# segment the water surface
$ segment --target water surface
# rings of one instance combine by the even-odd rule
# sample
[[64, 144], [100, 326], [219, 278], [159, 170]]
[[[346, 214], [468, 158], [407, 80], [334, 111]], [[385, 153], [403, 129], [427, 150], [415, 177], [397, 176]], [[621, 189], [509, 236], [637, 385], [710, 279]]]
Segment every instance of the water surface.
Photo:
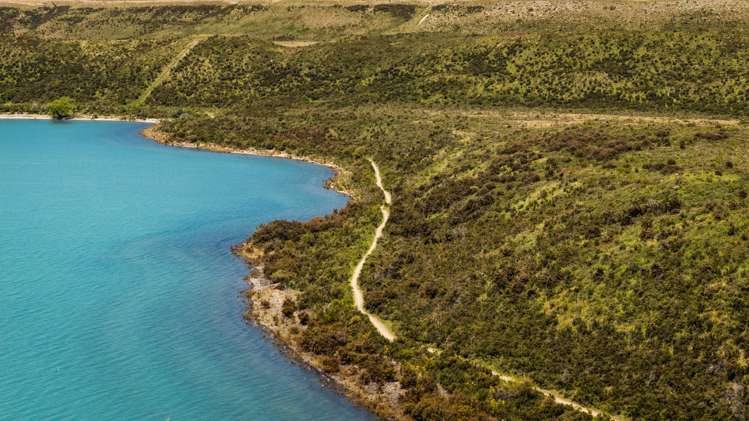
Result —
[[244, 278], [248, 269], [230, 253], [230, 246], [241, 241], [260, 224], [274, 219], [307, 219], [345, 205], [345, 198], [320, 186], [331, 174], [327, 168], [295, 161], [191, 151], [165, 147], [139, 137], [142, 124], [114, 122], [67, 122], [0, 120], [0, 419], [58, 419], [103, 420], [109, 419], [200, 420], [246, 419], [257, 420], [352, 420], [372, 417], [323, 385], [317, 375], [288, 361], [258, 329], [242, 322]]

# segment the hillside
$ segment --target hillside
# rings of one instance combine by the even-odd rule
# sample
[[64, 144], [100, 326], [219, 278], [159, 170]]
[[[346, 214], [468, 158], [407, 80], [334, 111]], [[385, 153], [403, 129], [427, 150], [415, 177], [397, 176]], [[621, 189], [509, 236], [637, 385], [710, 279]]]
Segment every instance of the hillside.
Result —
[[[400, 339], [394, 346], [378, 339], [383, 353], [418, 372], [437, 363], [425, 349], [437, 346], [456, 358], [484, 361], [497, 370], [529, 376], [544, 386], [565, 390], [570, 397], [637, 418], [728, 417], [743, 409], [741, 398], [731, 394], [743, 388], [743, 285], [747, 279], [746, 158], [747, 127], [731, 121], [681, 122], [664, 119], [571, 116], [563, 124], [554, 113], [397, 109], [384, 112], [377, 107], [354, 111], [302, 109], [273, 116], [247, 108], [231, 117], [178, 121], [166, 127], [176, 137], [227, 144], [223, 136], [243, 139], [240, 144], [335, 156], [344, 163], [366, 152], [381, 163], [395, 200], [386, 237], [362, 277], [368, 310], [391, 322]], [[250, 239], [265, 252], [265, 273], [284, 286], [305, 292], [296, 308], [317, 313], [300, 339], [309, 350], [344, 361], [363, 357], [361, 347], [376, 339], [366, 320], [354, 314], [346, 285], [350, 263], [368, 236], [355, 227], [376, 225], [378, 195], [372, 189], [365, 164], [348, 164], [369, 188], [369, 198], [326, 220], [301, 224], [271, 223]], [[434, 386], [417, 384], [422, 392], [414, 398], [415, 411], [447, 411], [421, 405], [437, 405]], [[449, 385], [491, 407], [504, 395], [486, 396], [488, 386]], [[443, 385], [455, 381], [452, 364], [422, 380]], [[415, 412], [431, 419], [433, 412]]]
[[[749, 7], [743, 2], [518, 1], [505, 3], [465, 2], [450, 4], [279, 3], [114, 7], [110, 5], [0, 8], [0, 108], [6, 112], [45, 112], [47, 101], [70, 95], [83, 113], [159, 117], [158, 138], [218, 148], [274, 150], [338, 164], [343, 170], [333, 183], [354, 195], [346, 208], [326, 217], [304, 222], [277, 221], [259, 228], [242, 248], [283, 301], [269, 306], [285, 329], [278, 335], [324, 372], [352, 380], [378, 399], [366, 403], [382, 416], [418, 419], [587, 419], [591, 414], [557, 402], [538, 391], [547, 388], [603, 415], [639, 419], [742, 419], [747, 417], [749, 288], [749, 153]], [[384, 234], [365, 263], [360, 280], [366, 310], [384, 321], [398, 339], [386, 341], [356, 308], [348, 279], [381, 221], [382, 191], [377, 187], [369, 160], [376, 162], [393, 200]], [[263, 312], [263, 300], [249, 292], [255, 311]]]

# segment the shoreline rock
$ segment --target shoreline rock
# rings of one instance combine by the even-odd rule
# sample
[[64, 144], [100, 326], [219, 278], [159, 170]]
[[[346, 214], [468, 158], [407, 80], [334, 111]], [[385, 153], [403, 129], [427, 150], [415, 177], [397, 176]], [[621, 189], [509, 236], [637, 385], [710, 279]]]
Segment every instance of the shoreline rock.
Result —
[[374, 384], [362, 384], [359, 380], [360, 368], [355, 365], [340, 365], [332, 372], [326, 364], [325, 358], [304, 350], [295, 334], [307, 328], [300, 321], [296, 310], [289, 318], [284, 313], [283, 304], [287, 299], [296, 300], [300, 294], [299, 290], [279, 289], [279, 285], [266, 278], [262, 270], [262, 261], [263, 253], [248, 242], [233, 247], [233, 252], [244, 260], [252, 271], [245, 279], [249, 287], [245, 293], [248, 308], [245, 313], [245, 319], [263, 329], [286, 354], [290, 359], [314, 370], [335, 389], [355, 403], [363, 406], [382, 418], [392, 420], [409, 420], [399, 405], [400, 398], [404, 392], [397, 381], [382, 385]]

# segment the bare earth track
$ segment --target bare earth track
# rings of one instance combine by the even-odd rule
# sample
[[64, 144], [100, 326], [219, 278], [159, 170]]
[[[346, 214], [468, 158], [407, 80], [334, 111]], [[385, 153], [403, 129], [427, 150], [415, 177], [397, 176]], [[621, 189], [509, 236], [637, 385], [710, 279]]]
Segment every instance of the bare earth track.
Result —
[[[390, 192], [385, 189], [379, 168], [375, 162], [369, 159], [374, 172], [377, 186], [384, 194], [384, 203], [381, 207], [382, 221], [378, 226], [368, 249], [358, 262], [354, 269], [350, 281], [354, 299], [354, 305], [359, 312], [367, 317], [379, 334], [389, 341], [394, 341], [397, 337], [390, 327], [388, 327], [382, 319], [366, 310], [363, 292], [359, 284], [359, 279], [365, 263], [377, 246], [389, 219], [392, 200]], [[564, 397], [561, 393], [532, 385], [534, 390], [553, 399], [555, 403], [567, 406], [594, 417], [604, 415], [615, 420], [623, 420], [623, 417], [610, 414], [592, 407], [588, 407]], [[503, 381], [515, 383], [522, 382], [522, 379], [504, 374], [491, 368], [491, 373]], [[429, 353], [437, 353], [435, 349], [429, 348]], [[476, 362], [477, 367], [484, 365]]]
[[384, 189], [380, 171], [374, 160], [369, 160], [374, 171], [377, 185], [383, 193], [385, 202], [381, 207], [382, 216], [382, 220], [376, 229], [371, 244], [366, 252], [357, 263], [350, 279], [350, 284], [353, 292], [354, 304], [358, 311], [369, 318], [370, 322], [383, 337], [392, 342], [396, 339], [395, 333], [380, 318], [366, 310], [364, 306], [364, 301], [363, 292], [360, 287], [359, 280], [362, 271], [367, 259], [376, 248], [389, 219], [390, 213], [389, 209], [392, 203], [391, 193]]
[[173, 70], [196, 46], [209, 37], [208, 35], [198, 35], [193, 38], [168, 64], [163, 67], [160, 73], [152, 83], [142, 92], [140, 96], [135, 102], [138, 105], [143, 105], [148, 99], [153, 91], [161, 85], [165, 81], [170, 78]]

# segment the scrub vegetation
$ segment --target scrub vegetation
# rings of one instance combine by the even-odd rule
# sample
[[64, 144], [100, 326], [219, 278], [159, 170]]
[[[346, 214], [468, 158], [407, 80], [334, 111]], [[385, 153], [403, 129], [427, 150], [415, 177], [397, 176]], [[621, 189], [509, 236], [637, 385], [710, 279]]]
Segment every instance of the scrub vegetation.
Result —
[[[171, 140], [242, 149], [271, 149], [337, 163], [346, 170], [335, 182], [354, 194], [347, 208], [307, 222], [276, 221], [261, 227], [247, 240], [266, 276], [277, 288], [299, 291], [282, 304], [282, 316], [294, 322], [292, 344], [316, 357], [321, 369], [333, 374], [350, 365], [358, 367], [355, 381], [379, 389], [398, 382], [403, 392], [391, 414], [416, 419], [585, 419], [589, 416], [541, 395], [532, 385], [554, 390], [589, 407], [635, 419], [745, 419], [749, 402], [749, 262], [749, 69], [749, 18], [743, 2], [719, 6], [657, 2], [556, 2], [527, 2], [500, 4], [269, 5], [0, 9], [6, 31], [0, 38], [0, 101], [5, 112], [47, 110], [47, 102], [66, 95], [76, 102], [78, 112], [163, 117], [159, 132]], [[395, 343], [384, 340], [354, 307], [348, 280], [381, 217], [382, 193], [375, 185], [368, 157], [376, 161], [394, 201], [385, 234], [364, 267], [360, 281], [368, 311], [382, 318], [398, 334]], [[491, 371], [524, 379], [510, 383]]]
[[71, 97], [62, 97], [50, 102], [47, 106], [48, 110], [53, 118], [58, 120], [67, 119], [73, 117], [75, 113], [75, 104]]
[[151, 103], [164, 105], [225, 106], [248, 100], [278, 96], [299, 96], [311, 101], [323, 99], [346, 103], [390, 102], [394, 101], [427, 104], [603, 106], [644, 110], [689, 110], [722, 113], [740, 112], [749, 108], [749, 66], [749, 32], [722, 30], [695, 32], [631, 32], [603, 30], [594, 32], [512, 36], [504, 35], [470, 36], [450, 34], [425, 34], [377, 36], [343, 41], [290, 52], [280, 51], [271, 44], [244, 37], [214, 37], [196, 48], [195, 52], [178, 66], [172, 79], [152, 95]]
[[[556, 116], [529, 112], [423, 109], [372, 106], [353, 111], [312, 108], [266, 112], [250, 106], [218, 118], [177, 120], [164, 127], [177, 138], [243, 147], [274, 147], [301, 154], [331, 155], [358, 174], [352, 181], [363, 194], [357, 202], [333, 216], [304, 223], [277, 222], [263, 227], [249, 240], [264, 251], [265, 275], [285, 287], [303, 291], [296, 309], [313, 314], [300, 338], [305, 349], [346, 362], [360, 357], [379, 370], [393, 359], [401, 367], [399, 381], [416, 383], [406, 402], [410, 416], [431, 418], [444, 411], [458, 417], [456, 402], [439, 399], [443, 378], [474, 371], [469, 364], [441, 366], [445, 360], [484, 362], [498, 371], [525, 375], [542, 385], [560, 390], [580, 401], [635, 418], [731, 418], [744, 412], [745, 375], [745, 284], [749, 279], [748, 164], [745, 151], [749, 130], [733, 122], [699, 124], [657, 120], [572, 121], [554, 128]], [[395, 198], [387, 234], [363, 271], [362, 279], [368, 310], [393, 324], [400, 341], [388, 345], [354, 309], [346, 281], [356, 257], [364, 250], [379, 216], [380, 193], [374, 189], [363, 155], [375, 157]], [[478, 383], [462, 391], [488, 416], [512, 417], [502, 400]], [[388, 370], [374, 376], [382, 382], [397, 378]], [[444, 354], [435, 357], [423, 350], [438, 347]], [[420, 374], [414, 379], [405, 379], [411, 369]], [[523, 413], [522, 418], [538, 418], [538, 413]], [[433, 372], [434, 364], [450, 373]]]

